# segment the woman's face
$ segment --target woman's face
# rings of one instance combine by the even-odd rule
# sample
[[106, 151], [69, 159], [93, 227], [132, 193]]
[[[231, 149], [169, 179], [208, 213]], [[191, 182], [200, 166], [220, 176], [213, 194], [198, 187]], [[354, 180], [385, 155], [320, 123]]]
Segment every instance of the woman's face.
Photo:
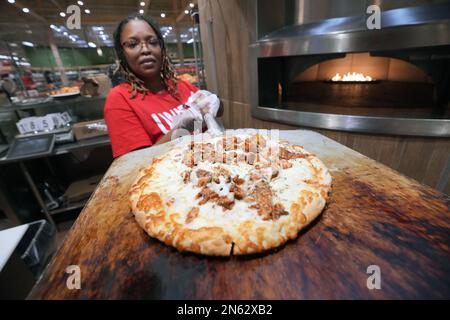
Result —
[[127, 63], [133, 73], [134, 73], [143, 80], [151, 80], [159, 77], [162, 64], [162, 54], [161, 43], [152, 27], [145, 21], [139, 20], [132, 20], [125, 25], [121, 34], [121, 42]]

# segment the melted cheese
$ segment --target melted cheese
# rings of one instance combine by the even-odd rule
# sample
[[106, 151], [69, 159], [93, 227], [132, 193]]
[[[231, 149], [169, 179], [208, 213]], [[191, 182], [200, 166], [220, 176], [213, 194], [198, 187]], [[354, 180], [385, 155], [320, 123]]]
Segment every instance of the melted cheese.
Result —
[[[241, 224], [246, 221], [260, 221], [269, 224], [274, 222], [262, 220], [255, 209], [249, 208], [249, 203], [242, 200], [236, 200], [232, 210], [227, 210], [213, 201], [209, 201], [202, 205], [197, 205], [200, 200], [195, 198], [201, 190], [197, 185], [198, 181], [197, 170], [202, 169], [211, 172], [218, 168], [222, 167], [230, 172], [232, 177], [238, 176], [246, 181], [240, 187], [248, 191], [254, 185], [249, 179], [250, 174], [255, 168], [247, 163], [232, 164], [214, 163], [206, 161], [200, 162], [195, 168], [190, 168], [183, 164], [179, 149], [159, 163], [156, 168], [155, 173], [152, 177], [150, 185], [146, 187], [145, 192], [158, 192], [163, 199], [172, 198], [176, 199], [168, 210], [174, 213], [178, 213], [177, 222], [184, 224], [188, 212], [195, 206], [199, 207], [199, 216], [186, 226], [192, 229], [217, 226], [233, 231]], [[287, 169], [280, 169], [277, 177], [270, 182], [273, 195], [273, 203], [281, 203], [288, 212], [293, 201], [297, 201], [302, 190], [317, 191], [302, 181], [314, 178], [311, 163], [305, 159], [291, 159], [292, 167]], [[225, 178], [220, 175], [218, 184], [214, 182], [208, 183], [207, 187], [214, 191], [221, 197], [225, 196], [233, 201], [235, 195], [230, 191], [231, 183], [227, 183]], [[182, 173], [192, 169], [189, 182], [184, 184]], [[265, 177], [269, 182], [273, 170], [269, 167], [262, 172]], [[332, 180], [327, 171], [322, 176], [324, 183]], [[220, 137], [210, 140], [214, 145]], [[273, 141], [267, 140], [269, 146], [275, 145]], [[287, 216], [283, 216], [278, 219], [287, 219]], [[233, 150], [239, 153], [243, 150]]]
[[221, 176], [219, 176], [219, 183], [212, 182], [207, 184], [207, 187], [212, 190], [220, 196], [218, 197], [227, 197], [231, 200], [234, 200], [234, 195], [230, 191], [231, 183], [227, 183], [225, 177]]

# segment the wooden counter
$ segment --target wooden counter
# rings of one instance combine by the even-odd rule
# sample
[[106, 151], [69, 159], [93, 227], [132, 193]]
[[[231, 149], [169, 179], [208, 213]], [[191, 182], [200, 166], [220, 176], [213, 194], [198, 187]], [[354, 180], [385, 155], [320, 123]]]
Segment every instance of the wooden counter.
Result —
[[[137, 224], [129, 208], [127, 194], [140, 166], [148, 162], [151, 157], [164, 151], [167, 146], [157, 146], [128, 154], [114, 161], [98, 188], [86, 206], [63, 244], [30, 295], [29, 299], [315, 299], [450, 298], [450, 198], [319, 134], [311, 131], [295, 130], [280, 132], [281, 138], [300, 144], [318, 156], [328, 167], [333, 178], [333, 187], [329, 203], [319, 218], [300, 234], [297, 239], [270, 253], [247, 257], [213, 258], [179, 252], [149, 237]], [[78, 265], [81, 270], [81, 290], [69, 290], [66, 286], [68, 275], [64, 272], [69, 265]], [[368, 290], [367, 285], [367, 268], [372, 265], [380, 266], [381, 273], [381, 289]]]

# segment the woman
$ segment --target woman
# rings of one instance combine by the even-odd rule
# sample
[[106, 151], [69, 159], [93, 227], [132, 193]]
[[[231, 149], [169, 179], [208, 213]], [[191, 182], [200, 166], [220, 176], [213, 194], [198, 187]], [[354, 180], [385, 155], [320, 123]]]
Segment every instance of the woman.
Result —
[[[192, 128], [194, 121], [202, 120], [197, 113], [192, 111], [184, 105], [191, 94], [198, 91], [196, 87], [186, 82], [177, 79], [173, 67], [167, 54], [163, 38], [156, 23], [146, 16], [136, 14], [125, 18], [118, 26], [114, 34], [115, 48], [125, 80], [125, 82], [113, 88], [108, 95], [105, 106], [105, 117], [111, 141], [114, 157], [118, 157], [133, 150], [170, 141], [172, 134], [174, 130]], [[223, 111], [219, 110], [219, 114]]]

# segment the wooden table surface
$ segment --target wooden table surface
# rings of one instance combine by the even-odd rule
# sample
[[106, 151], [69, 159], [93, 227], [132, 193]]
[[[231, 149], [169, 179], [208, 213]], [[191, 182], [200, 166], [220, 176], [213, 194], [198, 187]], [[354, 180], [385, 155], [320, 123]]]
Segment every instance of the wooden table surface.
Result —
[[[300, 144], [318, 156], [328, 167], [333, 178], [333, 186], [329, 203], [319, 218], [300, 234], [297, 239], [272, 252], [246, 257], [214, 258], [179, 252], [148, 236], [136, 223], [128, 205], [127, 194], [140, 166], [148, 162], [151, 157], [165, 151], [165, 145], [137, 151], [115, 160], [50, 264], [28, 298], [33, 299], [343, 299], [357, 299], [450, 298], [450, 198], [354, 151], [312, 131], [293, 130], [280, 132], [281, 138]], [[68, 289], [66, 267], [77, 264], [81, 271], [81, 290]], [[372, 290], [367, 287], [367, 268], [373, 264], [380, 268], [381, 288]]]

